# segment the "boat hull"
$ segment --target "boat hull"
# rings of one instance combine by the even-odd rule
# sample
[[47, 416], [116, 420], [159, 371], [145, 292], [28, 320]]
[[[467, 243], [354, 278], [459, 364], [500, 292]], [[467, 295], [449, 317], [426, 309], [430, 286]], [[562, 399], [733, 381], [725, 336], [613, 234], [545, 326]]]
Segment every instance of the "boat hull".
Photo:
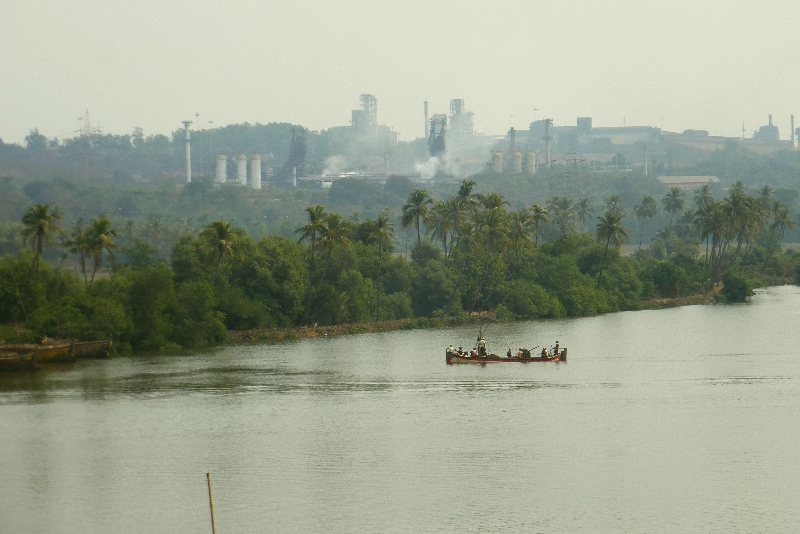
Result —
[[448, 365], [453, 364], [477, 364], [500, 363], [527, 363], [540, 362], [563, 361], [567, 361], [567, 349], [565, 348], [557, 354], [544, 357], [530, 357], [526, 358], [522, 357], [503, 357], [493, 354], [486, 356], [476, 356], [452, 354], [446, 354], [446, 362]]
[[39, 363], [73, 362], [77, 359], [88, 358], [107, 357], [112, 344], [111, 340], [103, 341], [79, 342], [63, 342], [38, 345], [32, 344], [0, 344], [0, 369], [13, 369], [36, 368]]

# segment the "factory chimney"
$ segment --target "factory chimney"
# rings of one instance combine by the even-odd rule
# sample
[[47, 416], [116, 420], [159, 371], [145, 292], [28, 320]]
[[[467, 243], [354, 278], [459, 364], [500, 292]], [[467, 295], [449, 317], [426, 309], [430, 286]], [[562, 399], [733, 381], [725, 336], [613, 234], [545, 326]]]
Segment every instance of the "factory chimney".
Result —
[[795, 126], [794, 115], [791, 115], [790, 119], [791, 125], [791, 142], [792, 148], [795, 148]]
[[425, 138], [428, 139], [429, 137], [429, 130], [428, 109], [428, 101], [424, 101], [424, 126]]
[[191, 170], [190, 147], [190, 132], [189, 127], [192, 123], [192, 121], [183, 121], [184, 126], [185, 142], [186, 171], [186, 183], [191, 183]]
[[768, 116], [768, 120], [769, 126], [773, 126], [773, 123], [772, 114], [769, 114]]
[[551, 170], [551, 149], [552, 131], [552, 127], [553, 119], [545, 119], [545, 134], [544, 138], [545, 142], [545, 161], [546, 169]]

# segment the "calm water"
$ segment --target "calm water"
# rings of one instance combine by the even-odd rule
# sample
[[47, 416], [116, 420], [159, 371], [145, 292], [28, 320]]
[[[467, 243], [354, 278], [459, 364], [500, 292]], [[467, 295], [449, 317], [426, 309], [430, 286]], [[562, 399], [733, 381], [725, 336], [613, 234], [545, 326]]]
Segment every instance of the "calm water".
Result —
[[0, 533], [210, 533], [205, 472], [212, 472], [218, 534], [285, 532], [799, 532], [800, 521], [800, 288], [780, 287], [758, 294], [750, 304], [625, 313], [586, 319], [490, 326], [487, 337], [491, 351], [560, 341], [569, 348], [569, 363], [501, 364], [493, 366], [445, 366], [443, 351], [447, 343], [472, 344], [474, 328], [404, 332], [230, 348], [195, 355], [142, 357], [78, 363], [71, 368], [0, 377]]

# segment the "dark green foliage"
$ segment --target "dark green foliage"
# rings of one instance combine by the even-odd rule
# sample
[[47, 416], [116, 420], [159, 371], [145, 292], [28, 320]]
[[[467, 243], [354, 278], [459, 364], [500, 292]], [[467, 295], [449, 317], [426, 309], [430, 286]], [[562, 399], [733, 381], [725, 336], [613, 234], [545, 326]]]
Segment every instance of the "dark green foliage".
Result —
[[198, 347], [221, 342], [226, 339], [227, 331], [224, 322], [224, 315], [218, 311], [213, 311], [214, 299], [214, 290], [208, 281], [200, 280], [194, 280], [185, 283], [178, 287], [175, 300], [175, 306], [173, 314], [174, 331], [173, 338], [178, 344], [184, 347]]
[[669, 262], [661, 261], [649, 267], [646, 271], [645, 274], [650, 280], [658, 296], [664, 298], [674, 298], [688, 293], [689, 279], [684, 269]]
[[443, 258], [442, 248], [435, 245], [427, 241], [423, 241], [418, 246], [414, 246], [411, 252], [411, 258], [414, 263], [422, 267], [424, 267], [429, 261], [436, 260], [441, 261]]
[[414, 315], [426, 317], [432, 316], [436, 312], [452, 315], [461, 313], [461, 300], [460, 293], [456, 284], [456, 275], [441, 261], [429, 261], [426, 266], [419, 269], [413, 281], [410, 293]]
[[559, 317], [565, 314], [564, 308], [557, 298], [536, 283], [524, 280], [512, 280], [502, 286], [501, 292], [504, 296], [503, 305], [516, 319], [534, 319], [546, 317]]
[[748, 281], [740, 272], [733, 270], [727, 270], [722, 276], [723, 287], [720, 292], [727, 302], [744, 302], [748, 298], [754, 294], [753, 290]]

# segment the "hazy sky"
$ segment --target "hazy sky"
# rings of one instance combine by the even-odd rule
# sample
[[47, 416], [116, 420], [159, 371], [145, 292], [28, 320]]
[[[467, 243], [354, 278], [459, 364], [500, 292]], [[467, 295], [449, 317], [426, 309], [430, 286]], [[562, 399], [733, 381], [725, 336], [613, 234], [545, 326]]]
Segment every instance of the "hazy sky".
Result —
[[525, 129], [532, 120], [551, 117], [557, 125], [572, 125], [578, 116], [592, 116], [596, 126], [639, 125], [662, 126], [665, 130], [706, 129], [713, 135], [740, 136], [743, 120], [748, 136], [772, 114], [784, 140], [789, 137], [789, 115], [797, 114], [800, 127], [800, 72], [798, 65], [800, 2], [795, 0], [659, 1], [649, 0], [590, 1], [320, 0], [219, 1], [127, 0], [0, 0], [0, 139], [20, 143], [34, 126], [49, 137], [72, 137], [86, 108], [107, 133], [126, 134], [138, 125], [148, 134], [172, 132], [198, 112], [201, 127], [241, 123], [293, 122], [316, 130], [350, 123], [350, 110], [358, 107], [358, 94], [371, 93], [377, 97], [379, 122], [394, 127], [406, 141], [423, 135], [422, 101], [429, 100], [431, 112], [449, 112], [450, 98], [464, 98], [480, 133], [503, 133], [511, 126]]

